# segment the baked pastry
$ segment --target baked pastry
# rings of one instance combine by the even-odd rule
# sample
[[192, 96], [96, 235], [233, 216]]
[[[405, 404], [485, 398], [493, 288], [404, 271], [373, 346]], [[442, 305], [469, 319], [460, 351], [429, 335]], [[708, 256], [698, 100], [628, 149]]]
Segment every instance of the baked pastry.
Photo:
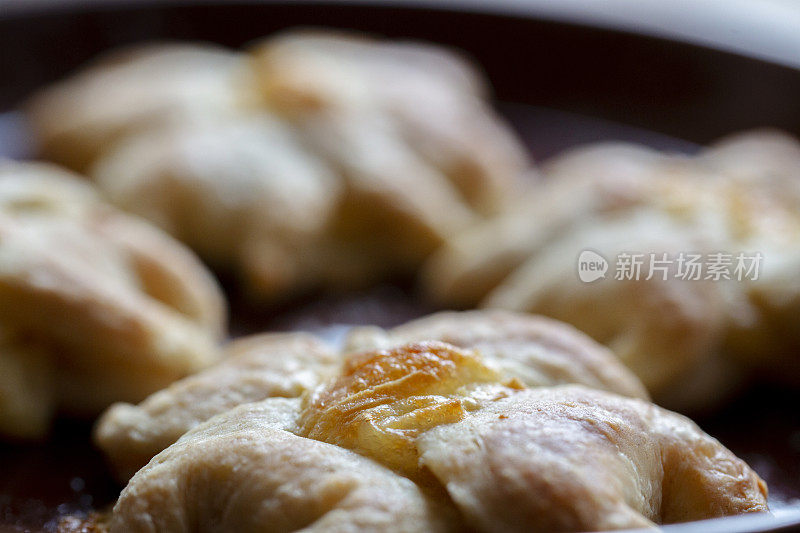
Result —
[[[113, 203], [155, 222], [217, 265], [239, 271], [253, 295], [273, 299], [303, 289], [351, 287], [369, 283], [388, 275], [408, 272], [450, 235], [489, 214], [501, 211], [524, 181], [519, 178], [528, 165], [524, 149], [486, 102], [486, 89], [479, 73], [455, 54], [433, 46], [329, 33], [293, 32], [270, 38], [241, 53], [188, 45], [161, 45], [120, 52], [33, 98], [28, 114], [47, 154], [78, 167], [86, 165], [92, 178]], [[82, 154], [79, 162], [66, 161], [60, 154]], [[147, 105], [127, 105], [141, 98]]]
[[[394, 156], [397, 163], [406, 158], [409, 164], [421, 164], [422, 170], [431, 174], [431, 191], [444, 176], [458, 191], [469, 206], [484, 214], [496, 212], [504, 207], [527, 161], [524, 149], [486, 102], [489, 89], [480, 73], [464, 59], [445, 48], [413, 42], [371, 40], [353, 35], [317, 32], [294, 32], [271, 38], [254, 47], [251, 54], [258, 90], [269, 108], [293, 121], [324, 153], [331, 153], [338, 163], [355, 173], [353, 187], [373, 189], [390, 178], [370, 174], [395, 173], [394, 179], [410, 179], [391, 169], [380, 169], [366, 157]], [[409, 203], [425, 201], [418, 194], [404, 199]], [[350, 139], [339, 139], [326, 135], [335, 131]]]
[[458, 516], [444, 504], [428, 496], [414, 483], [371, 460], [346, 449], [295, 435], [282, 428], [282, 414], [275, 415], [274, 400], [259, 403], [247, 404], [218, 416], [191, 431], [155, 458], [122, 492], [110, 519], [110, 531], [239, 531], [281, 531], [338, 532], [360, 531], [437, 532], [454, 530], [450, 523], [458, 523]]
[[112, 202], [155, 223], [202, 255], [208, 262], [224, 269], [232, 264], [244, 265], [250, 288], [268, 293], [285, 289], [317, 276], [317, 269], [330, 265], [316, 262], [321, 236], [332, 221], [342, 188], [334, 173], [318, 158], [298, 144], [298, 140], [285, 122], [265, 114], [248, 118], [230, 118], [199, 124], [182, 124], [151, 130], [122, 139], [94, 165], [92, 173], [98, 186]]
[[578, 383], [592, 388], [611, 391], [626, 396], [644, 398], [648, 397], [639, 380], [626, 370], [609, 351], [569, 325], [543, 317], [500, 310], [479, 310], [481, 311], [441, 312], [415, 320], [388, 330], [374, 327], [353, 328], [346, 342], [345, 353], [354, 353], [387, 348], [401, 344], [431, 340], [441, 341], [460, 348], [478, 351], [487, 365], [518, 380], [527, 387], [536, 387]]
[[152, 457], [198, 424], [239, 404], [275, 397], [298, 397], [317, 386], [321, 381], [337, 372], [349, 354], [421, 340], [441, 340], [460, 348], [480, 351], [487, 368], [487, 379], [493, 380], [502, 374], [521, 386], [547, 386], [568, 383], [577, 383], [634, 397], [646, 398], [647, 394], [636, 378], [620, 364], [611, 353], [569, 326], [539, 317], [502, 311], [474, 311], [457, 313], [438, 313], [386, 331], [373, 327], [355, 328], [341, 348], [335, 348], [309, 334], [299, 333], [257, 335], [232, 342], [227, 349], [227, 356], [217, 365], [177, 382], [147, 399], [139, 405], [119, 404], [112, 406], [98, 421], [94, 435], [97, 446], [105, 453], [119, 478], [126, 480]]
[[203, 371], [183, 379], [152, 395], [137, 406], [126, 403], [115, 404], [106, 411], [96, 425], [94, 436], [97, 446], [105, 452], [118, 477], [126, 481], [156, 454], [176, 441], [181, 435], [210, 418], [240, 405], [273, 397], [295, 398], [314, 387], [338, 368], [341, 358], [335, 350], [313, 335], [304, 333], [251, 335], [231, 342], [225, 350], [225, 357], [217, 364]]
[[417, 442], [422, 464], [431, 469], [472, 525], [484, 531], [582, 531], [636, 528], [745, 513], [766, 511], [767, 486], [748, 466], [686, 418], [648, 403], [578, 386], [563, 386], [524, 391], [497, 401], [454, 424], [443, 425], [423, 434]]
[[114, 401], [137, 401], [173, 382], [218, 360], [217, 342], [224, 328], [224, 305], [220, 290], [208, 272], [190, 252], [158, 230], [103, 203], [88, 184], [76, 176], [47, 164], [0, 162], [0, 376], [0, 434], [25, 438], [41, 437], [47, 433], [52, 416], [57, 410], [79, 416], [94, 416]]
[[74, 76], [40, 92], [29, 102], [27, 116], [43, 157], [78, 171], [86, 171], [91, 163], [116, 141], [138, 130], [176, 124], [199, 122], [229, 115], [246, 102], [246, 71], [237, 55], [221, 47], [203, 44], [158, 43], [134, 46], [109, 53], [94, 61]]
[[725, 137], [702, 151], [700, 155], [704, 163], [715, 168], [730, 179], [736, 180], [745, 185], [756, 185], [772, 190], [778, 194], [788, 196], [793, 203], [800, 200], [800, 145], [794, 137], [778, 130], [761, 129], [733, 134]]
[[526, 388], [518, 381], [488, 366], [479, 353], [434, 340], [355, 354], [346, 359], [340, 371], [299, 399], [272, 398], [234, 408], [192, 429], [133, 476], [111, 513], [111, 531], [265, 530], [406, 531], [474, 530], [479, 531], [579, 531], [622, 529], [767, 510], [765, 483], [743, 462], [685, 418], [644, 401], [575, 384]]
[[[424, 275], [427, 292], [435, 299], [455, 305], [479, 305], [540, 313], [572, 324], [611, 348], [640, 377], [658, 402], [681, 410], [712, 409], [753, 375], [769, 373], [796, 380], [797, 326], [800, 296], [796, 273], [800, 265], [800, 198], [797, 194], [800, 145], [786, 135], [756, 131], [724, 141], [693, 157], [665, 154], [635, 145], [603, 144], [574, 149], [543, 165], [548, 178], [510, 212], [458, 235], [431, 258]], [[580, 255], [588, 250], [606, 264], [605, 279], [580, 280], [577, 269]], [[638, 254], [638, 280], [634, 274], [633, 255]]]

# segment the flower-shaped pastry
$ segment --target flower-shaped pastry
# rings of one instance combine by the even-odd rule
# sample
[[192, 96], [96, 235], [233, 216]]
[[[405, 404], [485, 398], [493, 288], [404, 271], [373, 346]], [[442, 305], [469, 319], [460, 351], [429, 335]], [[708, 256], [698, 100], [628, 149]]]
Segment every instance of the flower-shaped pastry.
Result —
[[[593, 355], [575, 351], [575, 366], [609, 354], [575, 331], [550, 322], [511, 313], [477, 313], [432, 317], [382, 335], [386, 348], [348, 354], [328, 377], [298, 398], [269, 398], [230, 409], [194, 427], [133, 475], [110, 515], [111, 531], [297, 531], [575, 531], [630, 528], [766, 510], [766, 486], [748, 466], [687, 419], [642, 400], [581, 385], [544, 385], [527, 388], [513, 370], [526, 360], [547, 380], [558, 382], [595, 371], [562, 372], [567, 346], [593, 350]], [[421, 335], [427, 327], [432, 335], [450, 336], [475, 349], [434, 340], [394, 344], [386, 339]], [[631, 392], [632, 377], [620, 367], [610, 371], [621, 379], [609, 385]], [[551, 347], [559, 353], [551, 361], [544, 355]], [[612, 356], [604, 364], [619, 365]]]
[[[572, 324], [615, 351], [643, 381], [658, 402], [683, 410], [711, 408], [753, 375], [766, 374], [797, 380], [798, 322], [800, 315], [800, 180], [800, 145], [789, 137], [769, 132], [754, 132], [723, 141], [693, 157], [664, 154], [634, 145], [604, 144], [574, 149], [543, 166], [548, 178], [510, 212], [462, 233], [437, 252], [425, 268], [426, 285], [432, 297], [455, 306], [473, 304], [541, 313]], [[604, 278], [583, 281], [579, 274], [579, 256], [588, 250], [608, 262]]]
[[94, 416], [114, 401], [138, 401], [166, 385], [215, 362], [220, 354], [216, 345], [224, 327], [224, 303], [217, 284], [196, 258], [184, 247], [146, 223], [123, 214], [101, 201], [89, 185], [67, 172], [43, 164], [0, 162], [0, 365], [0, 433], [20, 437], [40, 437], [47, 432], [51, 418], [56, 410], [79, 416]]
[[466, 62], [447, 50], [421, 44], [383, 41], [329, 33], [294, 32], [270, 38], [241, 53], [187, 45], [161, 45], [120, 52], [33, 98], [28, 113], [46, 154], [63, 161], [59, 154], [87, 154], [76, 165], [85, 165], [101, 190], [116, 204], [153, 221], [216, 264], [238, 270], [255, 296], [272, 298], [308, 288], [357, 286], [412, 269], [449, 236], [486, 215], [502, 211], [521, 185], [520, 176], [527, 166], [525, 151], [487, 103], [483, 80]]

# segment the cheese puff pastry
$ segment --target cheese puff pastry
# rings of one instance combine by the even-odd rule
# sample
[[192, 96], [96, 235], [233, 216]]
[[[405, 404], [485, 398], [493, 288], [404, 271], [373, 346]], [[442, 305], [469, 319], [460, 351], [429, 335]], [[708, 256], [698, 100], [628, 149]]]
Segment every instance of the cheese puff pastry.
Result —
[[116, 400], [137, 401], [166, 385], [215, 362], [220, 355], [216, 344], [224, 328], [224, 304], [217, 284], [193, 255], [163, 233], [102, 203], [89, 185], [69, 173], [42, 164], [4, 162], [0, 164], [0, 333], [2, 376], [0, 389], [0, 432], [16, 437], [40, 437], [47, 433], [51, 416], [57, 410], [80, 416], [93, 416]]

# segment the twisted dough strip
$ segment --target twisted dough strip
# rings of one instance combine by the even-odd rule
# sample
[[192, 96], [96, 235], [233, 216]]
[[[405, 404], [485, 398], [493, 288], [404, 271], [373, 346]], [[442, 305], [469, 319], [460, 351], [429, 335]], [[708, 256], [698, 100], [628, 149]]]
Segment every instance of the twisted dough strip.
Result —
[[[217, 342], [224, 328], [224, 305], [220, 291], [210, 275], [189, 252], [162, 233], [103, 204], [90, 187], [76, 177], [47, 165], [1, 162], [0, 169], [0, 339], [4, 371], [0, 391], [0, 432], [21, 437], [40, 437], [47, 431], [51, 415], [56, 409], [83, 416], [92, 416], [116, 400], [136, 401], [174, 381], [218, 360]], [[26, 394], [37, 400], [21, 401]]]
[[151, 532], [167, 531], [308, 532], [441, 532], [457, 530], [458, 516], [443, 503], [426, 495], [412, 482], [368, 459], [342, 448], [297, 436], [285, 430], [286, 400], [274, 399], [259, 403], [244, 405], [217, 416], [188, 433], [154, 459], [123, 491], [114, 509], [110, 525], [110, 531]]
[[226, 349], [226, 356], [215, 366], [181, 380], [154, 394], [137, 406], [125, 403], [115, 404], [105, 412], [97, 424], [94, 437], [97, 444], [106, 454], [120, 479], [127, 480], [156, 454], [170, 445], [186, 432], [217, 414], [222, 413], [239, 405], [272, 397], [297, 397], [315, 386], [338, 367], [341, 357], [331, 348], [310, 334], [289, 333], [256, 335], [232, 342]]
[[468, 520], [482, 531], [580, 531], [636, 528], [766, 510], [766, 485], [747, 465], [685, 418], [649, 403], [578, 386], [565, 386], [524, 391], [499, 400], [455, 424], [440, 426], [423, 434], [417, 441], [421, 461], [444, 485]]

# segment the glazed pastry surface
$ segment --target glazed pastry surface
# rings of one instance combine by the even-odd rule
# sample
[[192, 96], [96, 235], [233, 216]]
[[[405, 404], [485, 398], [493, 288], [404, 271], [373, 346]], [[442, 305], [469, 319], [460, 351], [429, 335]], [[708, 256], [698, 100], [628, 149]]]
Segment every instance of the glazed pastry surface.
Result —
[[[306, 394], [313, 405], [328, 405], [334, 398], [318, 397], [314, 389], [325, 380], [342, 372], [342, 389], [334, 394], [340, 410], [348, 404], [348, 398], [363, 376], [383, 375], [389, 400], [392, 381], [381, 366], [382, 356], [365, 360], [360, 354], [416, 342], [448, 342], [437, 358], [409, 356], [399, 373], [417, 369], [415, 381], [399, 380], [401, 393], [405, 386], [416, 387], [419, 404], [395, 405], [393, 417], [402, 417], [405, 409], [427, 408], [417, 412], [443, 415], [451, 408], [459, 412], [463, 400], [474, 408], [480, 398], [506, 394], [508, 388], [533, 387], [567, 383], [579, 383], [633, 397], [648, 398], [641, 384], [610, 352], [570, 326], [536, 316], [505, 311], [439, 312], [387, 331], [374, 327], [354, 328], [340, 348], [331, 346], [308, 333], [288, 333], [256, 335], [233, 341], [225, 350], [226, 355], [218, 364], [175, 383], [137, 405], [119, 403], [107, 410], [96, 424], [94, 439], [121, 480], [126, 480], [160, 451], [197, 425], [240, 404], [276, 397], [299, 397]], [[453, 394], [465, 394], [464, 398], [450, 402], [428, 401], [427, 387], [442, 394], [446, 387]], [[323, 416], [330, 424], [339, 425], [334, 409]], [[306, 411], [308, 430], [318, 425], [310, 421], [317, 415]], [[388, 412], [363, 414], [368, 417], [386, 417]], [[359, 423], [353, 421], [352, 429], [357, 435]], [[429, 365], [435, 360], [443, 365]]]

